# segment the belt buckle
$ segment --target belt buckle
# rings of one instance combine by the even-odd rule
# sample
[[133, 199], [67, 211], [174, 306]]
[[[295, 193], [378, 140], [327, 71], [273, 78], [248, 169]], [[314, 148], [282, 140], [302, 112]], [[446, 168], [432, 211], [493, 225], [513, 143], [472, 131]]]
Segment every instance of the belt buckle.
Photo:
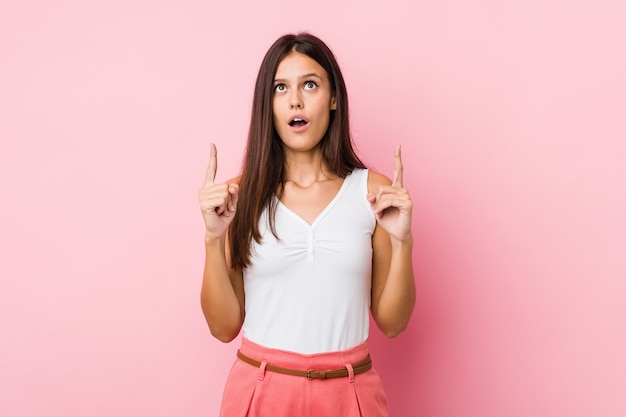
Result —
[[306, 377], [308, 380], [317, 379], [327, 379], [326, 371], [327, 372], [329, 371], [311, 369], [306, 371]]

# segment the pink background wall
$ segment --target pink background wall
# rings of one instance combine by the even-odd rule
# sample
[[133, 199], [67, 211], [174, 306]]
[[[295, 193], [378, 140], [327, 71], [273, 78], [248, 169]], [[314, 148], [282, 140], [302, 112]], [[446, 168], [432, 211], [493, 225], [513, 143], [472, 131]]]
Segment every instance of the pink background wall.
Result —
[[387, 387], [394, 416], [461, 417], [622, 417], [626, 415], [626, 34], [624, 1], [375, 1], [259, 2], [20, 0], [0, 4], [0, 415], [21, 417], [216, 416], [223, 385], [238, 343], [224, 345], [210, 337], [198, 303], [203, 259], [203, 227], [196, 196], [208, 162], [209, 142], [216, 141], [220, 153], [218, 179], [237, 174], [246, 134], [254, 79], [263, 54], [276, 37], [288, 31], [309, 30], [327, 40], [344, 69], [352, 102], [353, 128], [361, 155], [373, 167], [391, 176], [393, 145], [403, 143], [406, 181], [414, 199], [415, 262], [418, 303], [409, 329], [393, 341], [372, 330], [373, 357]]

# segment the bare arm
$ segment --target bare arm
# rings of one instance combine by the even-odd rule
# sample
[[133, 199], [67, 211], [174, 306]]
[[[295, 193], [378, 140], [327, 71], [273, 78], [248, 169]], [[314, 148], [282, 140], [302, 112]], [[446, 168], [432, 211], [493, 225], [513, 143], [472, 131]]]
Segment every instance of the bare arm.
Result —
[[412, 254], [413, 240], [411, 230], [411, 220], [412, 204], [408, 191], [402, 186], [402, 165], [399, 147], [395, 155], [394, 182], [382, 175], [371, 171], [368, 181], [369, 194], [368, 199], [377, 218], [377, 224], [372, 238], [373, 252], [372, 285], [372, 302], [371, 307], [372, 315], [378, 326], [387, 336], [393, 337], [401, 333], [408, 325], [415, 303], [415, 287], [412, 262]]
[[234, 339], [240, 331], [244, 316], [244, 302], [243, 279], [242, 271], [231, 269], [227, 231], [236, 211], [238, 195], [238, 181], [234, 180], [224, 184], [214, 184], [217, 167], [217, 152], [215, 147], [212, 143], [209, 165], [205, 181], [199, 192], [199, 199], [206, 226], [205, 239], [206, 256], [201, 295], [201, 306], [212, 335], [224, 342], [228, 342]]

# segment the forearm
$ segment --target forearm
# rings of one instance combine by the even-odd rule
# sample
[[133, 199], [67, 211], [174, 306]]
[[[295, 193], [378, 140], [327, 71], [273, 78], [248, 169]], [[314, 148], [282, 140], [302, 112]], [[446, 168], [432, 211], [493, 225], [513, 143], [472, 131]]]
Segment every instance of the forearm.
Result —
[[205, 239], [206, 256], [201, 296], [201, 306], [212, 335], [225, 343], [237, 337], [243, 321], [243, 307], [236, 290], [233, 280], [226, 261], [225, 246], [224, 239]]
[[391, 248], [391, 254], [388, 272], [384, 285], [379, 294], [377, 302], [373, 306], [373, 315], [380, 329], [389, 337], [394, 337], [401, 333], [407, 326], [414, 308], [416, 295], [412, 262], [412, 238], [401, 242], [392, 239]]

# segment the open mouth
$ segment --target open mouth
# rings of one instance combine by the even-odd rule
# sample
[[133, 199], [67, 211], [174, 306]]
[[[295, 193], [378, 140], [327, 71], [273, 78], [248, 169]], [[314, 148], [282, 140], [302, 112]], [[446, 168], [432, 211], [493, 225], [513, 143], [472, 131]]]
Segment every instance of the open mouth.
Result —
[[308, 124], [308, 121], [302, 118], [298, 117], [295, 117], [289, 121], [289, 126], [294, 127], [300, 127], [305, 125]]

